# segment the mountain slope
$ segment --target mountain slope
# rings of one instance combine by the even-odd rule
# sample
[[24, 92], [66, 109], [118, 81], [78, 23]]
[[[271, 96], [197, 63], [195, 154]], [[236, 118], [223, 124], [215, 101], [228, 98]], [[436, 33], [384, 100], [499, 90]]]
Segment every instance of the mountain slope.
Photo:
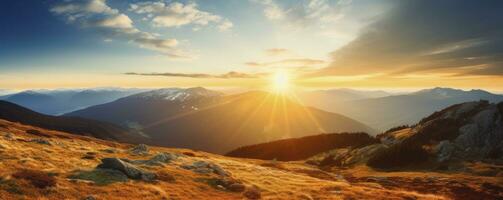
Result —
[[109, 103], [93, 106], [80, 110], [65, 114], [65, 116], [75, 116], [109, 122], [128, 127], [135, 128], [141, 128], [142, 125], [153, 123], [171, 116], [193, 111], [211, 104], [217, 101], [221, 95], [221, 93], [200, 88], [191, 88], [187, 89], [173, 88], [168, 88], [144, 92], [122, 98]]
[[245, 158], [249, 158], [269, 160], [276, 159], [282, 161], [304, 160], [312, 156], [338, 148], [346, 148], [350, 147], [355, 148], [372, 144], [379, 142], [374, 138], [365, 133], [336, 133], [334, 134], [325, 134], [280, 140], [259, 144], [241, 147], [226, 154], [227, 156]]
[[46, 115], [38, 113], [12, 103], [4, 101], [0, 101], [0, 119], [8, 120], [14, 122], [41, 127], [48, 129], [70, 132], [76, 134], [90, 136], [102, 139], [114, 140], [126, 142], [137, 143], [143, 142], [144, 138], [134, 133], [115, 125], [103, 122], [73, 117], [59, 117]]
[[308, 105], [313, 105], [329, 111], [340, 113], [360, 121], [372, 127], [378, 128], [380, 130], [385, 130], [395, 126], [407, 124], [411, 125], [415, 123], [425, 116], [429, 115], [435, 111], [451, 105], [469, 101], [487, 100], [491, 102], [498, 102], [503, 101], [503, 96], [494, 94], [480, 90], [472, 90], [468, 91], [446, 88], [433, 88], [409, 94], [392, 96], [377, 98], [364, 99], [352, 101], [345, 101], [343, 104], [336, 101], [330, 104], [318, 104], [315, 102]]
[[[0, 120], [0, 196], [4, 199], [105, 199], [109, 200], [132, 199], [158, 200], [163, 199], [331, 199], [449, 199], [443, 194], [430, 194], [404, 190], [401, 188], [387, 189], [375, 184], [350, 183], [338, 174], [326, 172], [309, 165], [298, 163], [271, 162], [245, 159], [230, 158], [212, 154], [184, 149], [173, 149], [154, 147], [146, 148], [68, 134], [63, 132], [51, 131]], [[49, 137], [42, 137], [26, 134], [27, 130], [37, 130]], [[488, 184], [494, 184], [495, 180], [490, 178], [478, 178]], [[143, 179], [133, 176], [133, 171], [146, 175]], [[110, 161], [118, 161], [116, 166], [104, 165]], [[462, 187], [474, 181], [457, 178], [464, 181]], [[143, 149], [142, 154], [135, 154], [137, 149]], [[435, 187], [439, 190], [446, 188], [446, 186]], [[126, 166], [128, 171], [124, 170], [121, 166]], [[450, 177], [451, 182], [456, 180]], [[426, 175], [421, 173], [418, 177]]]
[[219, 103], [204, 109], [170, 118], [151, 124], [145, 125], [143, 131], [151, 137], [153, 142], [158, 145], [190, 148], [219, 153], [225, 153], [238, 147], [281, 139], [297, 137], [329, 132], [356, 132], [360, 131], [374, 133], [372, 129], [356, 121], [341, 115], [303, 106], [292, 101], [288, 97], [262, 92], [249, 92], [243, 94], [227, 96], [221, 99]]
[[[503, 102], [498, 104], [492, 104], [487, 101], [478, 101], [453, 105], [424, 118], [416, 125], [409, 127], [405, 126], [393, 129], [377, 136], [381, 143], [347, 151], [340, 151], [327, 157], [321, 162], [326, 165], [349, 166], [361, 163], [365, 163], [370, 166], [387, 170], [394, 169], [435, 169], [453, 171], [466, 171], [473, 162], [501, 164], [503, 160]], [[498, 175], [501, 169], [494, 171], [487, 171], [486, 174], [494, 176]], [[495, 169], [502, 168], [496, 166]]]

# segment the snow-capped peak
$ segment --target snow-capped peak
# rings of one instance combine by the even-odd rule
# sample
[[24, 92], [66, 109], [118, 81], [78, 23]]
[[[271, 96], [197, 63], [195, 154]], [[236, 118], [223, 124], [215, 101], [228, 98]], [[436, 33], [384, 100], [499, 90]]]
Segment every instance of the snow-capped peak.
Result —
[[222, 93], [205, 89], [201, 87], [194, 88], [189, 88], [185, 89], [181, 88], [166, 88], [154, 90], [133, 95], [133, 97], [147, 99], [162, 99], [172, 101], [176, 101], [181, 102], [195, 98], [204, 97], [214, 97], [222, 95]]

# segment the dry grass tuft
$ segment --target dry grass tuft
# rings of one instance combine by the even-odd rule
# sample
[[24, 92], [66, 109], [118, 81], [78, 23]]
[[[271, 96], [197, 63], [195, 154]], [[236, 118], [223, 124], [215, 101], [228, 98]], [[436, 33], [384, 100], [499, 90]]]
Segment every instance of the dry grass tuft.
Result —
[[52, 176], [51, 176], [47, 173], [41, 171], [25, 169], [17, 172], [13, 174], [14, 178], [27, 180], [35, 187], [43, 189], [48, 187], [52, 187], [56, 185], [56, 179]]

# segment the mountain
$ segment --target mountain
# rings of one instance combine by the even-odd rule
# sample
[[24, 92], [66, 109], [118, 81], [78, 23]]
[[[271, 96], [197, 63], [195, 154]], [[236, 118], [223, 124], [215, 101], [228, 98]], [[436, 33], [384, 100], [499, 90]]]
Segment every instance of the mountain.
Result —
[[354, 132], [361, 131], [374, 133], [374, 130], [361, 123], [341, 115], [303, 106], [284, 96], [262, 92], [247, 92], [247, 93], [222, 97], [219, 103], [191, 113], [169, 118], [159, 122], [145, 126], [143, 131], [151, 137], [154, 143], [158, 145], [190, 148], [219, 153], [224, 153], [241, 146], [288, 138], [299, 137], [328, 132]]
[[[400, 172], [399, 176], [392, 173], [370, 171], [362, 169], [352, 175], [347, 175], [345, 169], [334, 172], [319, 169], [315, 166], [297, 162], [266, 161], [247, 159], [231, 158], [193, 150], [153, 147], [142, 145], [135, 146], [111, 141], [105, 141], [57, 131], [51, 131], [37, 127], [0, 120], [0, 195], [1, 199], [45, 199], [49, 200], [68, 199], [105, 199], [109, 200], [132, 199], [154, 200], [163, 199], [331, 199], [433, 199], [437, 200], [452, 199], [498, 199], [498, 190], [501, 185], [491, 177], [458, 175], [422, 172]], [[30, 130], [36, 130], [44, 136], [29, 135]], [[377, 184], [373, 180], [384, 180], [386, 184]], [[413, 184], [403, 184], [404, 180], [414, 180]]]
[[310, 102], [317, 99], [324, 100], [341, 101], [339, 102], [347, 101], [363, 99], [385, 97], [393, 94], [383, 91], [379, 90], [372, 91], [374, 90], [364, 91], [366, 90], [359, 90], [344, 88], [339, 89], [320, 90], [301, 92], [299, 96], [305, 101]]
[[186, 89], [176, 88], [169, 88], [153, 90], [140, 93], [121, 98], [112, 102], [93, 106], [65, 114], [65, 116], [75, 116], [109, 122], [128, 127], [135, 128], [140, 128], [144, 125], [155, 123], [177, 115], [196, 111], [201, 108], [217, 103], [223, 94], [219, 92], [204, 89], [199, 87]]
[[[326, 165], [348, 166], [363, 162], [372, 167], [383, 169], [395, 169], [414, 168], [459, 171], [467, 170], [470, 162], [503, 163], [503, 103], [493, 104], [486, 101], [477, 101], [453, 105], [422, 119], [414, 126], [406, 126], [395, 128], [377, 136], [381, 143], [351, 150], [340, 152], [327, 157], [322, 163]], [[495, 176], [498, 172], [488, 172]]]
[[385, 130], [395, 126], [415, 123], [425, 116], [429, 115], [435, 111], [451, 105], [469, 101], [487, 100], [491, 102], [498, 102], [503, 101], [503, 96], [494, 94], [481, 90], [472, 90], [468, 91], [446, 88], [435, 88], [431, 89], [427, 89], [408, 94], [383, 97], [362, 99], [340, 102], [335, 100], [331, 102], [329, 99], [319, 101], [329, 102], [324, 104], [314, 101], [305, 103], [329, 111], [340, 113], [360, 121], [380, 130]]
[[191, 148], [219, 153], [224, 153], [241, 146], [294, 137], [299, 137], [328, 132], [350, 132], [363, 131], [375, 134], [375, 131], [361, 123], [341, 115], [303, 106], [284, 96], [262, 92], [249, 92], [241, 94], [227, 96], [220, 93], [202, 88], [194, 88], [184, 89], [174, 88], [150, 91], [122, 98], [110, 103], [95, 106], [67, 114], [67, 116], [76, 116], [110, 122], [121, 125], [125, 125], [140, 130], [151, 138], [152, 144], [163, 146]]
[[313, 156], [333, 149], [342, 148], [357, 148], [363, 146], [365, 146], [379, 142], [374, 138], [365, 133], [334, 133], [332, 134], [325, 134], [280, 140], [265, 143], [246, 146], [236, 149], [226, 154], [226, 156], [245, 158], [250, 158], [268, 160], [292, 161], [297, 160], [303, 160]]
[[0, 89], [0, 96], [7, 95], [13, 93], [14, 93], [14, 91], [6, 89]]
[[0, 97], [0, 99], [11, 102], [41, 113], [52, 115], [58, 115], [90, 106], [104, 103], [112, 101], [122, 97], [143, 91], [143, 89], [127, 89], [103, 88], [105, 89], [95, 88], [97, 89], [75, 90], [29, 90], [11, 94]]
[[133, 143], [140, 143], [144, 141], [144, 138], [136, 133], [115, 125], [103, 122], [92, 120], [73, 117], [60, 117], [41, 114], [15, 104], [5, 101], [0, 101], [0, 119], [2, 119], [14, 122], [40, 127], [47, 129], [69, 132], [75, 134], [94, 137], [109, 140], [114, 140]]

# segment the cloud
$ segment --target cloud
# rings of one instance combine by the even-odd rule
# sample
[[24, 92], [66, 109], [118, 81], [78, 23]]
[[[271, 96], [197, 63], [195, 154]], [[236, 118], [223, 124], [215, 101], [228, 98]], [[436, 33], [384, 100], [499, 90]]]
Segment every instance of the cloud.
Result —
[[232, 22], [218, 15], [210, 13], [205, 11], [199, 10], [196, 3], [192, 2], [185, 4], [178, 2], [165, 3], [165, 2], [160, 1], [158, 2], [143, 2], [131, 4], [129, 10], [136, 13], [145, 15], [146, 19], [151, 21], [155, 27], [178, 27], [188, 25], [194, 25], [196, 30], [204, 26], [211, 24], [216, 24], [217, 28], [222, 31], [229, 29], [233, 26]]
[[276, 61], [268, 62], [249, 62], [245, 63], [246, 65], [254, 67], [318, 67], [327, 63], [323, 60], [314, 59], [302, 58], [296, 58], [294, 59], [285, 59]]
[[334, 23], [344, 17], [344, 10], [351, 5], [352, 0], [340, 0], [335, 2], [331, 2], [328, 0], [306, 0], [296, 1], [292, 4], [280, 4], [280, 2], [275, 0], [252, 0], [252, 2], [258, 3], [264, 7], [263, 13], [266, 18], [273, 21], [281, 21], [293, 27], [300, 28], [306, 28], [315, 25], [326, 26]]
[[351, 75], [381, 73], [391, 75], [448, 73], [454, 75], [503, 75], [503, 27], [501, 23], [503, 19], [503, 1], [466, 1], [446, 0], [442, 1], [426, 0], [412, 0], [410, 1], [396, 1], [394, 7], [379, 19], [363, 29], [357, 38], [341, 48], [331, 52], [332, 61], [329, 66], [318, 73], [319, 76], [328, 75]]
[[116, 39], [129, 41], [135, 44], [139, 47], [155, 51], [172, 58], [189, 58], [194, 57], [189, 53], [178, 48], [178, 41], [175, 39], [166, 39], [160, 38], [156, 35], [148, 32], [141, 31], [134, 26], [133, 22], [129, 17], [118, 10], [110, 7], [106, 4], [106, 0], [83, 0], [79, 1], [67, 1], [55, 5], [49, 10], [59, 16], [63, 16], [70, 23], [79, 25], [86, 28], [94, 28], [105, 37], [108, 42]]
[[224, 74], [213, 75], [215, 74], [195, 73], [141, 73], [129, 72], [124, 74], [128, 75], [132, 75], [151, 76], [157, 76], [178, 77], [199, 78], [214, 78], [223, 79], [244, 78], [259, 78], [266, 75], [265, 73], [250, 74], [232, 71]]
[[287, 49], [281, 48], [270, 48], [272, 49], [267, 49], [265, 50], [265, 54], [272, 57], [287, 56], [295, 55], [294, 53]]

